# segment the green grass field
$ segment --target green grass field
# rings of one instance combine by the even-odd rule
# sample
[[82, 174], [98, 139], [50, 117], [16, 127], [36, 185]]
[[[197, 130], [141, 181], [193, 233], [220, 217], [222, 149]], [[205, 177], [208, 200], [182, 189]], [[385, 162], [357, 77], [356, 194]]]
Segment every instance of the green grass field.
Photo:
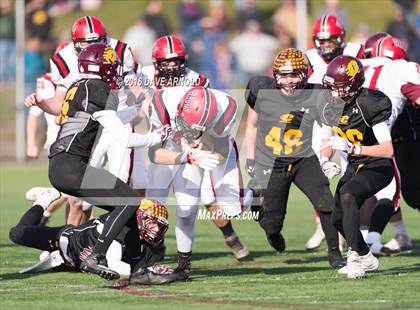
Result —
[[[225, 246], [220, 233], [209, 221], [198, 221], [196, 228], [197, 235], [194, 247], [193, 273], [190, 281], [157, 287], [130, 287], [124, 290], [111, 289], [111, 284], [93, 275], [70, 273], [55, 273], [31, 275], [20, 275], [17, 271], [32, 264], [38, 259], [39, 251], [12, 244], [8, 238], [8, 231], [30, 205], [24, 198], [25, 191], [33, 185], [48, 185], [45, 164], [19, 166], [11, 165], [1, 166], [0, 191], [0, 309], [130, 309], [167, 307], [171, 309], [195, 309], [218, 308], [235, 309], [246, 308], [343, 309], [386, 309], [405, 308], [418, 309], [420, 305], [420, 258], [420, 214], [403, 205], [404, 215], [415, 246], [413, 254], [380, 259], [380, 271], [369, 275], [361, 280], [349, 280], [333, 271], [327, 263], [325, 244], [318, 252], [308, 253], [303, 250], [307, 237], [311, 234], [314, 227], [311, 208], [306, 198], [295, 189], [291, 193], [284, 232], [287, 243], [286, 255], [275, 255], [265, 240], [262, 231], [254, 221], [234, 221], [235, 228], [252, 253], [254, 260], [247, 263], [237, 263]], [[168, 256], [166, 263], [175, 266], [174, 211], [172, 207], [169, 233], [167, 238]], [[49, 225], [62, 225], [63, 213], [61, 209]], [[384, 238], [387, 242], [391, 235], [388, 228]]]

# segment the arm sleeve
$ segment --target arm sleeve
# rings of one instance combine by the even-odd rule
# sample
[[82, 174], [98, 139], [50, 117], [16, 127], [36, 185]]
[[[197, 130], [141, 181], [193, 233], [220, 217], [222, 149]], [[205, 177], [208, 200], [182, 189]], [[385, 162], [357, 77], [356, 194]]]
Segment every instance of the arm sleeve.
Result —
[[156, 133], [150, 133], [143, 135], [140, 134], [127, 132], [124, 125], [118, 117], [117, 113], [112, 110], [102, 110], [92, 114], [92, 118], [97, 121], [112, 134], [113, 138], [124, 147], [150, 147], [161, 143], [161, 135]]
[[245, 90], [245, 99], [247, 103], [251, 109], [254, 109], [258, 94], [258, 91], [255, 86], [256, 82], [255, 78], [252, 78], [248, 83]]
[[388, 125], [384, 122], [382, 122], [373, 126], [372, 129], [374, 133], [376, 140], [380, 143], [387, 141], [391, 141], [391, 136]]

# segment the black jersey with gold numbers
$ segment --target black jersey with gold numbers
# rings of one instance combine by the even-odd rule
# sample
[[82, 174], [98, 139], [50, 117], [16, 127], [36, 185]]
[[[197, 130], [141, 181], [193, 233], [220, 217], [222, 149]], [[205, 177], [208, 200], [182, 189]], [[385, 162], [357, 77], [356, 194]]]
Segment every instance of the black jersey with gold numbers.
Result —
[[[342, 137], [348, 141], [356, 145], [367, 146], [377, 145], [378, 143], [373, 131], [372, 127], [377, 124], [387, 121], [391, 114], [392, 105], [390, 99], [380, 91], [376, 90], [372, 90], [364, 88], [358, 96], [349, 103], [344, 105], [344, 108], [338, 124], [332, 126], [334, 133]], [[355, 165], [364, 164], [362, 165], [372, 167], [375, 166], [387, 166], [392, 165], [391, 159], [364, 156], [348, 155], [348, 160], [350, 164]], [[327, 125], [331, 125], [324, 119]]]
[[108, 84], [99, 79], [83, 79], [72, 84], [66, 94], [64, 103], [62, 104], [59, 121], [60, 125], [60, 129], [56, 141], [52, 144], [49, 157], [52, 157], [57, 154], [62, 152], [66, 152], [88, 158], [91, 154], [94, 143], [97, 136], [100, 124], [91, 117], [93, 113], [103, 110], [116, 110], [119, 102], [117, 95]]
[[314, 122], [320, 122], [320, 107], [325, 103], [325, 90], [320, 86], [312, 84], [307, 84], [305, 88], [301, 90], [296, 90], [294, 96], [285, 96], [276, 87], [275, 79], [267, 77], [261, 76], [252, 78], [248, 83], [245, 95], [248, 104], [258, 115], [257, 133], [255, 149], [255, 161], [261, 165], [268, 167], [284, 167], [295, 162], [304, 157], [308, 157], [314, 155], [312, 147], [312, 139]]

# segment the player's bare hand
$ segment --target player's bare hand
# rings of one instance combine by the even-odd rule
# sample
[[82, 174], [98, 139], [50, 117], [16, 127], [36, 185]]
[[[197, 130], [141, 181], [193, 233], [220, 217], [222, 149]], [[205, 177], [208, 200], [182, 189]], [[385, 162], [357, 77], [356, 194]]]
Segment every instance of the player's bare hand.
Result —
[[28, 107], [35, 106], [39, 104], [42, 100], [42, 98], [38, 95], [35, 93], [33, 93], [26, 97], [25, 101], [25, 105]]
[[28, 145], [27, 148], [27, 152], [26, 150], [27, 156], [31, 159], [37, 159], [39, 156], [39, 150], [37, 146], [35, 145]]

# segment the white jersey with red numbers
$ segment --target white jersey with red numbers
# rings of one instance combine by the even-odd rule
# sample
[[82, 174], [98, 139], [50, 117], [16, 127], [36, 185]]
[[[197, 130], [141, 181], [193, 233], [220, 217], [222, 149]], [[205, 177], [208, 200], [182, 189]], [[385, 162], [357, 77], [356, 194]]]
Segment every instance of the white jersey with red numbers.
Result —
[[[174, 80], [169, 82], [173, 85], [183, 87], [191, 87], [196, 86], [209, 87], [210, 83], [208, 79], [204, 76], [186, 67], [186, 71], [185, 75], [178, 80], [177, 81], [175, 77]], [[164, 84], [166, 81], [160, 78], [156, 75], [156, 71], [155, 66], [151, 65], [149, 66], [145, 66], [138, 70], [142, 72], [147, 78], [147, 86], [158, 89], [163, 88], [159, 85]]]
[[[91, 165], [97, 167], [101, 167], [105, 161], [106, 156], [108, 160], [108, 171], [115, 175], [122, 180], [128, 182], [132, 166], [132, 149], [126, 148], [115, 142], [111, 135], [107, 130], [103, 130], [101, 135], [90, 160]], [[52, 80], [56, 85], [68, 89], [73, 83], [79, 79], [78, 57], [73, 43], [70, 43], [57, 53], [50, 58]], [[130, 74], [136, 72], [137, 66], [132, 54], [131, 49], [127, 44], [121, 41], [107, 37], [107, 44], [115, 50], [122, 64], [123, 74]], [[126, 98], [121, 91], [119, 110], [126, 107], [125, 103]], [[126, 129], [131, 132], [132, 128], [130, 124], [126, 124]]]
[[[55, 142], [60, 126], [56, 122], [56, 116], [46, 113], [36, 106], [32, 106], [29, 111], [30, 114], [38, 117], [43, 114], [46, 120], [47, 126], [46, 136], [46, 140], [44, 144], [44, 148], [48, 151], [52, 143]], [[37, 83], [36, 90], [37, 95], [46, 100], [54, 97], [55, 92], [56, 88], [55, 84], [51, 80], [51, 74], [47, 73], [37, 79]]]
[[[311, 73], [308, 80], [309, 83], [322, 84], [322, 80], [324, 75], [325, 75], [328, 62], [325, 61], [315, 48], [306, 51], [306, 55], [308, 59]], [[362, 44], [347, 42], [343, 51], [343, 55], [352, 56], [357, 58], [361, 58], [363, 54], [363, 48]]]
[[405, 103], [407, 99], [401, 91], [402, 86], [409, 84], [420, 85], [420, 66], [416, 63], [403, 60], [393, 60], [383, 57], [376, 57], [378, 58], [365, 59], [361, 60], [365, 71], [365, 80], [363, 87], [381, 91], [388, 96], [392, 103], [392, 113], [388, 121], [388, 124], [391, 128], [397, 118], [402, 111]]

